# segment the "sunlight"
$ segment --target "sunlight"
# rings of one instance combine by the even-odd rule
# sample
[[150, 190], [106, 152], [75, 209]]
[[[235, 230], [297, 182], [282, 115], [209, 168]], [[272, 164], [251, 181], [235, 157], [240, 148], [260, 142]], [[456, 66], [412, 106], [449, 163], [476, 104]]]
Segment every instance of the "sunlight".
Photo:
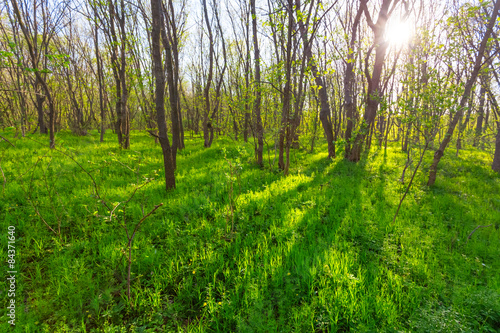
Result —
[[410, 24], [407, 22], [398, 21], [388, 25], [386, 32], [386, 39], [391, 45], [396, 46], [402, 46], [409, 43], [411, 39], [412, 35], [412, 30]]

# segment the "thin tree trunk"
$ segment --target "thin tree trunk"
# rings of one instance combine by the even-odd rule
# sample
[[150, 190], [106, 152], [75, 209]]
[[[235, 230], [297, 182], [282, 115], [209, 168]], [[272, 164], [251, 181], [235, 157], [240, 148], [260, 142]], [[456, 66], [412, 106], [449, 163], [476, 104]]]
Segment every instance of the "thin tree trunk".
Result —
[[[99, 46], [98, 28], [97, 23], [97, 17], [96, 22], [94, 29], [95, 29], [95, 51], [97, 66], [98, 81], [99, 95], [99, 101], [101, 121], [100, 128], [100, 142], [104, 142], [105, 128], [105, 120], [106, 116], [104, 103], [103, 92], [104, 87], [103, 86], [102, 60], [100, 55]], [[95, 13], [97, 10], [95, 7], [94, 9]]]
[[[174, 72], [174, 66], [175, 66], [172, 55], [172, 39], [167, 35], [162, 23], [161, 35], [165, 53], [165, 63], [167, 75], [167, 83], [169, 94], [169, 99], [171, 111], [172, 133], [172, 142], [171, 151], [173, 166], [176, 170], [176, 155], [180, 145], [180, 139], [178, 102], [178, 92]], [[162, 11], [162, 15], [166, 16], [166, 12]]]
[[202, 0], [205, 21], [209, 38], [209, 67], [207, 79], [203, 92], [205, 103], [205, 110], [203, 124], [204, 145], [206, 148], [210, 147], [210, 131], [214, 129], [212, 129], [212, 119], [210, 119], [210, 112], [211, 108], [210, 97], [210, 87], [212, 82], [213, 72], [213, 63], [214, 53], [213, 36], [209, 20], [207, 7], [206, 0]]
[[257, 164], [262, 167], [263, 164], [263, 156], [262, 158], [263, 150], [263, 130], [261, 114], [261, 93], [260, 82], [261, 78], [260, 67], [260, 53], [258, 41], [257, 20], [255, 6], [255, 0], [250, 0], [252, 20], [253, 34], [254, 53], [255, 71], [255, 90], [254, 115], [254, 125], [257, 138], [257, 144], [255, 148], [255, 153]]
[[[220, 22], [216, 4], [214, 4], [214, 14], [222, 43], [222, 50], [224, 62], [223, 63], [222, 69], [220, 72], [215, 91], [215, 103], [212, 114], [210, 115], [210, 119], [214, 119], [218, 120], [219, 114], [219, 108], [221, 104], [221, 90], [225, 72], [227, 67], [227, 58], [225, 41], [222, 28]], [[212, 146], [214, 135], [214, 125], [210, 129], [210, 134], [209, 138], [208, 147]]]
[[285, 63], [285, 85], [283, 95], [283, 102], [281, 122], [281, 126], [279, 136], [279, 141], [278, 145], [279, 149], [278, 164], [279, 168], [284, 171], [284, 175], [288, 175], [289, 157], [289, 149], [288, 144], [286, 148], [287, 160], [286, 165], [284, 160], [285, 148], [285, 138], [287, 139], [286, 142], [289, 143], [288, 137], [290, 134], [290, 123], [289, 118], [291, 99], [291, 78], [292, 56], [292, 39], [293, 21], [292, 12], [293, 4], [291, 0], [288, 0], [288, 20]]
[[111, 50], [110, 54], [111, 60], [111, 64], [116, 87], [116, 92], [115, 111], [116, 113], [115, 130], [120, 147], [124, 147], [123, 132], [123, 126], [124, 122], [123, 118], [124, 116], [122, 112], [123, 111], [122, 104], [122, 77], [120, 69], [120, 64], [118, 60], [118, 51], [117, 49], [119, 44], [116, 33], [115, 24], [115, 7], [113, 1], [115, 0], [108, 0], [109, 18], [110, 31], [111, 43]]
[[165, 177], [166, 191], [175, 188], [175, 182], [174, 165], [172, 157], [170, 145], [167, 132], [167, 126], [165, 116], [164, 102], [165, 80], [165, 76], [162, 64], [162, 60], [160, 46], [160, 30], [164, 27], [161, 3], [161, 0], [151, 0], [152, 20], [152, 50], [153, 70], [155, 81], [155, 103], [157, 119], [159, 138], [164, 160]]
[[45, 123], [44, 118], [43, 104], [45, 100], [45, 96], [41, 93], [38, 87], [42, 85], [41, 84], [38, 80], [38, 76], [35, 79], [35, 91], [37, 92], [36, 97], [36, 104], [38, 119], [39, 128], [40, 134], [48, 134], [48, 130]]
[[[248, 138], [250, 123], [250, 119], [251, 115], [250, 110], [250, 62], [251, 56], [250, 49], [249, 22], [248, 23], [249, 17], [249, 13], [250, 12], [246, 11], [247, 18], [246, 19], [246, 30], [245, 39], [247, 55], [245, 61], [245, 104], [244, 127], [244, 142], [248, 142]], [[255, 19], [255, 12], [252, 15], [252, 26]], [[255, 38], [254, 43], [255, 45]]]
[[456, 155], [458, 158], [459, 150], [464, 148], [463, 142], [462, 141], [463, 137], [463, 133], [465, 130], [467, 126], [470, 119], [470, 115], [471, 115], [474, 104], [473, 98], [475, 93], [471, 93], [468, 104], [468, 107], [465, 118], [463, 122], [459, 122], [459, 130], [457, 138], [456, 147], [457, 148]]
[[355, 54], [354, 49], [357, 38], [357, 32], [363, 10], [363, 3], [366, 3], [366, 0], [361, 0], [361, 3], [355, 18], [353, 25], [347, 58], [346, 71], [344, 77], [344, 90], [345, 108], [347, 123], [346, 122], [345, 139], [346, 143], [345, 148], [345, 158], [349, 157], [351, 153], [351, 140], [354, 124], [353, 120], [356, 114], [356, 102], [354, 97], [355, 95], [355, 74], [354, 70], [355, 62]]
[[494, 157], [492, 165], [492, 170], [493, 170], [500, 173], [500, 121], [497, 121], [497, 132], [495, 140], [495, 150]]
[[473, 146], [476, 147], [479, 145], [480, 140], [482, 133], [482, 128], [484, 117], [484, 112], [485, 100], [486, 90], [485, 86], [487, 83], [485, 77], [485, 75], [481, 75], [481, 84], [479, 101], [478, 114], [475, 132], [475, 136]]
[[[335, 158], [335, 144], [332, 126], [330, 106], [326, 89], [325, 81], [318, 71], [317, 65], [312, 53], [312, 43], [314, 36], [309, 39], [307, 33], [307, 26], [305, 25], [303, 20], [298, 20], [299, 30], [304, 43], [304, 54], [307, 59], [308, 64], [314, 77], [316, 86], [318, 86], [318, 94], [321, 106], [319, 116], [326, 138], [328, 146], [328, 158]], [[297, 10], [301, 10], [301, 5], [300, 0], [296, 0], [296, 4], [295, 6]]]

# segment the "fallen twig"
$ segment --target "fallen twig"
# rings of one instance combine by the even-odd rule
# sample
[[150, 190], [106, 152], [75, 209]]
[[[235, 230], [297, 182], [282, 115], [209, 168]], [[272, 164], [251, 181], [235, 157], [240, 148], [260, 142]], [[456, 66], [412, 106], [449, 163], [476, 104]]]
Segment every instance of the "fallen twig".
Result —
[[482, 226], [480, 225], [475, 228], [469, 235], [467, 238], [466, 244], [466, 246], [468, 242], [471, 237], [474, 233], [476, 231], [480, 228], [484, 228], [489, 227], [494, 225], [492, 224], [488, 224], [490, 225]]
[[15, 145], [13, 144], [8, 140], [4, 137], [0, 135], [0, 138], [4, 140], [8, 143], [13, 147], [15, 148]]

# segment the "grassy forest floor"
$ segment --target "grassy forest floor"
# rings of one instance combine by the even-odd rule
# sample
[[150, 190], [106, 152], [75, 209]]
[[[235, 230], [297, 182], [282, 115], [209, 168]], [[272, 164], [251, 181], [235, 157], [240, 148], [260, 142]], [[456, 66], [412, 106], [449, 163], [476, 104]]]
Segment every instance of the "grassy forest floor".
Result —
[[[48, 150], [48, 138], [37, 135], [22, 139], [3, 133], [16, 147], [0, 142], [0, 163], [7, 181], [0, 190], [1, 259], [7, 258], [7, 226], [15, 225], [17, 257], [16, 332], [333, 332], [337, 331], [494, 332], [500, 331], [500, 176], [490, 170], [491, 155], [474, 149], [463, 149], [457, 158], [451, 148], [441, 162], [436, 187], [424, 186], [433, 151], [429, 151], [395, 222], [391, 223], [404, 188], [400, 180], [407, 156], [394, 145], [386, 150], [376, 147], [357, 165], [339, 158], [326, 160], [326, 145], [317, 147], [312, 155], [303, 149], [291, 151], [291, 172], [287, 178], [268, 166], [275, 153], [264, 151], [265, 169], [258, 169], [253, 162], [253, 144], [219, 138], [210, 149], [203, 148], [202, 139], [186, 137], [186, 149], [178, 153], [177, 190], [165, 194], [161, 150], [147, 134], [133, 131], [130, 151], [119, 150], [115, 135], [109, 132], [102, 144], [96, 131], [86, 138], [59, 132], [56, 141], [62, 152]], [[134, 240], [130, 306], [127, 300], [127, 235], [119, 223], [125, 215], [130, 230], [158, 203], [165, 204], [144, 221]], [[102, 200], [116, 208], [110, 222], [110, 212], [99, 202], [91, 179], [75, 161], [93, 176]], [[0, 274], [2, 304], [7, 304], [7, 274], [4, 268]], [[136, 187], [147, 180], [151, 180], [126, 203]], [[12, 328], [2, 319], [0, 331], [7, 332]], [[494, 225], [476, 230], [468, 241], [468, 236], [477, 226]], [[6, 319], [6, 306], [1, 306], [0, 315]], [[405, 172], [407, 185], [412, 169]], [[50, 231], [41, 216], [55, 232]]]

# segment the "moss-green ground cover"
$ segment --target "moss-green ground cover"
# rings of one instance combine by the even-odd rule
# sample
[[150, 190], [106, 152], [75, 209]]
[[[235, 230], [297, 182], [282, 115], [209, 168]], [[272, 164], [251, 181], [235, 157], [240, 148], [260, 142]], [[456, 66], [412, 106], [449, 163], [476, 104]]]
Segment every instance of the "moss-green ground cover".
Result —
[[[221, 138], [210, 149], [204, 149], [200, 138], [186, 137], [186, 149], [178, 154], [177, 190], [165, 194], [160, 148], [145, 133], [133, 132], [130, 151], [118, 150], [115, 135], [108, 133], [103, 144], [96, 133], [80, 138], [61, 132], [57, 138], [58, 147], [74, 158], [94, 177], [101, 197], [109, 204], [120, 204], [115, 212], [119, 219], [125, 214], [130, 227], [160, 202], [165, 204], [144, 222], [134, 241], [130, 306], [126, 294], [126, 232], [96, 198], [91, 178], [71, 159], [58, 151], [48, 151], [48, 139], [34, 134], [33, 140], [8, 137], [16, 148], [0, 142], [0, 161], [7, 183], [0, 189], [1, 235], [0, 258], [7, 260], [7, 226], [15, 225], [18, 271], [16, 327], [12, 329], [6, 320], [6, 305], [0, 309], [2, 332], [252, 332], [410, 331], [415, 332], [497, 332], [500, 328], [500, 232], [495, 226], [479, 229], [467, 240], [469, 233], [479, 225], [500, 224], [500, 176], [489, 169], [492, 156], [474, 149], [463, 150], [457, 158], [450, 150], [441, 163], [436, 187], [425, 187], [427, 166], [424, 162], [394, 224], [392, 220], [404, 188], [400, 180], [406, 157], [397, 146], [389, 146], [387, 153], [374, 147], [361, 163], [352, 164], [339, 157], [332, 161], [326, 160], [326, 146], [320, 146], [313, 155], [302, 150], [292, 151], [291, 173], [287, 178], [269, 167], [275, 151], [265, 152], [265, 169], [253, 165], [253, 145]], [[0, 273], [2, 304], [8, 304], [6, 266]], [[153, 179], [127, 204], [123, 203], [146, 178]], [[60, 236], [50, 231], [35, 211], [35, 207], [57, 234], [60, 222]], [[232, 198], [236, 209], [231, 217], [229, 206]], [[424, 161], [430, 162], [433, 151], [429, 151]], [[234, 218], [234, 233], [228, 232]], [[412, 170], [406, 172], [407, 184]]]

